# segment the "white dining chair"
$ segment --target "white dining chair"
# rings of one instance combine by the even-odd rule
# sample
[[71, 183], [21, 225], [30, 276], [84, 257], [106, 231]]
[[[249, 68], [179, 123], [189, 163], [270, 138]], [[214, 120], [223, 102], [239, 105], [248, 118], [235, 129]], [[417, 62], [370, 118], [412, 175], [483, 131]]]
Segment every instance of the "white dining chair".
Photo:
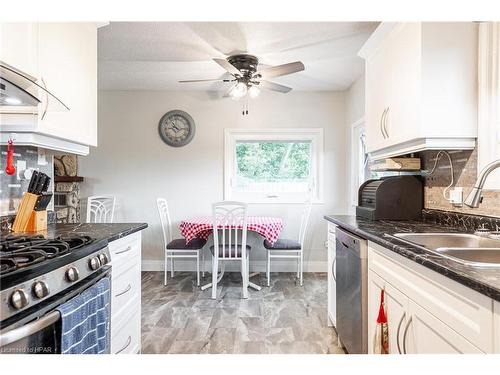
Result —
[[303, 285], [303, 253], [305, 236], [309, 221], [311, 210], [311, 202], [305, 202], [302, 211], [301, 220], [298, 237], [298, 240], [284, 239], [279, 239], [272, 244], [266, 239], [263, 244], [267, 251], [267, 270], [266, 274], [267, 278], [267, 286], [271, 286], [270, 285], [271, 259], [275, 259], [279, 258], [284, 259], [297, 259], [297, 278], [301, 286]]
[[112, 223], [114, 218], [115, 204], [116, 200], [114, 196], [106, 195], [95, 195], [87, 198], [87, 215], [86, 217], [87, 223]]
[[189, 259], [196, 258], [197, 278], [197, 285], [200, 286], [200, 254], [203, 256], [202, 263], [204, 265], [204, 255], [202, 250], [206, 243], [206, 239], [196, 238], [192, 239], [188, 244], [184, 238], [174, 239], [173, 240], [171, 220], [167, 200], [164, 198], [157, 198], [157, 206], [160, 219], [163, 236], [163, 246], [165, 258], [164, 263], [164, 285], [167, 285], [168, 265], [168, 261], [170, 258], [171, 272], [171, 278], [174, 278], [174, 259], [182, 258]]
[[220, 262], [231, 261], [241, 261], [242, 288], [242, 295], [244, 299], [248, 298], [249, 268], [249, 255], [251, 247], [247, 245], [247, 206], [245, 203], [230, 201], [226, 201], [213, 204], [213, 235], [214, 245], [210, 247], [212, 255], [212, 299], [216, 299], [217, 293], [218, 275]]

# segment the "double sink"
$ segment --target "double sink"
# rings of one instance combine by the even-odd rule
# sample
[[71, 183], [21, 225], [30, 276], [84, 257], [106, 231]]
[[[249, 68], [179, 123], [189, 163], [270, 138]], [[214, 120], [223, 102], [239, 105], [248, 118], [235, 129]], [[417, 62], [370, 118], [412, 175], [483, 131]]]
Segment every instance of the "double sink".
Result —
[[452, 260], [469, 266], [480, 267], [500, 268], [500, 239], [494, 239], [473, 234], [457, 233], [397, 233], [393, 235], [399, 240], [424, 249]]

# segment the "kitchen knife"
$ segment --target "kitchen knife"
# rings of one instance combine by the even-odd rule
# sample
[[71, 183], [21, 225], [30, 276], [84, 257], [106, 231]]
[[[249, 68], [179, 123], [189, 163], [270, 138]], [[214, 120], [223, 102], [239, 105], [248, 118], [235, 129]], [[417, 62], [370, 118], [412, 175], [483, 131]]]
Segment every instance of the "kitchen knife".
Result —
[[36, 194], [40, 195], [42, 191], [43, 185], [44, 187], [45, 182], [48, 177], [46, 174], [42, 173], [40, 173], [38, 181], [36, 186], [34, 190], [34, 194]]
[[29, 193], [33, 193], [34, 189], [36, 186], [38, 178], [39, 172], [35, 170], [32, 174], [28, 187], [27, 192]]
[[34, 210], [35, 211], [45, 211], [52, 197], [52, 194], [50, 193], [43, 194], [42, 192], [42, 195], [40, 195], [35, 205]]
[[41, 191], [41, 193], [47, 192], [48, 188], [50, 184], [51, 179], [48, 175], [44, 175], [46, 176], [46, 179]]

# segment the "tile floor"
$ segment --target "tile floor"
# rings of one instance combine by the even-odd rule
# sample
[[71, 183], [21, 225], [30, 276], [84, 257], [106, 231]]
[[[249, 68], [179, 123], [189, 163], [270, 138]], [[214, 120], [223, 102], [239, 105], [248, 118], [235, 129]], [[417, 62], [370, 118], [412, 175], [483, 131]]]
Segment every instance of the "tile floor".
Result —
[[[272, 283], [270, 287], [263, 286], [261, 291], [250, 290], [248, 300], [241, 300], [241, 276], [236, 273], [226, 274], [218, 291], [218, 300], [211, 300], [211, 289], [202, 292], [195, 284], [195, 277], [193, 273], [179, 272], [169, 281], [167, 287], [163, 286], [163, 272], [143, 272], [142, 277], [142, 353], [228, 353], [245, 354], [272, 353], [325, 354], [329, 353], [344, 354], [343, 350], [337, 346], [337, 337], [333, 328], [327, 327], [327, 288], [326, 273], [304, 273], [304, 287], [296, 285], [294, 275], [287, 273], [272, 274]], [[265, 274], [253, 276], [251, 281], [265, 286]]]

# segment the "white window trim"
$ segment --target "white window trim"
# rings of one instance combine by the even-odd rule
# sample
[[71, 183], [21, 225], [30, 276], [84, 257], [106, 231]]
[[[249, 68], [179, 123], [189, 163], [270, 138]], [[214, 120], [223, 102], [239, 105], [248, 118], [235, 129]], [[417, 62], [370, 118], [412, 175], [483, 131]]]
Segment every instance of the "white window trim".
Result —
[[358, 135], [361, 130], [365, 129], [365, 121], [364, 117], [363, 117], [351, 124], [350, 130], [349, 149], [350, 154], [349, 157], [349, 203], [349, 212], [354, 212], [355, 208], [358, 204], [358, 192], [360, 184], [361, 184], [360, 179], [359, 162], [359, 158], [361, 151], [357, 146], [358, 144]]
[[[314, 185], [313, 192], [311, 199], [311, 203], [323, 203], [323, 167], [324, 141], [322, 128], [276, 128], [240, 129], [226, 128], [224, 134], [224, 200], [230, 200], [234, 199], [231, 185], [236, 171], [236, 155], [235, 150], [237, 141], [257, 141], [261, 140], [278, 141], [303, 141], [301, 140], [311, 141], [311, 171], [313, 174]], [[278, 197], [276, 198], [261, 198], [259, 199], [251, 198], [245, 201], [249, 203], [270, 204], [293, 204], [302, 203], [298, 201]]]

